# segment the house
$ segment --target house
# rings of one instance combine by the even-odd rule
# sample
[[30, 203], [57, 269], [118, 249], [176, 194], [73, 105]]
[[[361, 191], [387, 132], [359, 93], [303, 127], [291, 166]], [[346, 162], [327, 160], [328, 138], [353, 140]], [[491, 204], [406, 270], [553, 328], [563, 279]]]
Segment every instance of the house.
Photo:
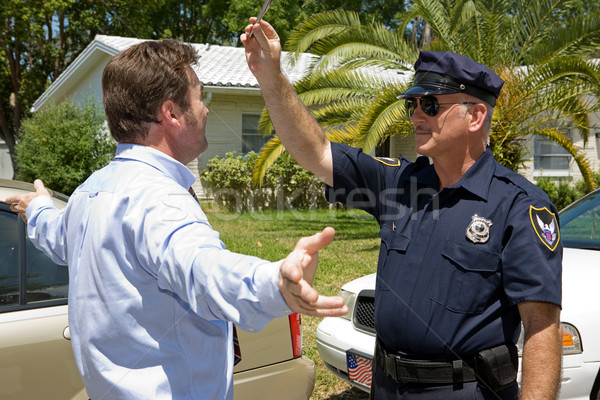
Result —
[[9, 152], [8, 147], [4, 141], [0, 139], [0, 179], [13, 179], [13, 169], [11, 159]]
[[[257, 124], [264, 105], [259, 86], [247, 66], [243, 48], [201, 44], [192, 44], [201, 56], [199, 63], [195, 70], [204, 86], [204, 94], [210, 113], [207, 120], [206, 133], [210, 148], [188, 167], [198, 176], [210, 158], [233, 151], [244, 153], [253, 150], [258, 152], [267, 139], [257, 133]], [[57, 103], [69, 98], [76, 102], [83, 102], [91, 98], [101, 104], [101, 77], [103, 68], [113, 56], [135, 44], [143, 39], [98, 35], [32, 106], [33, 111], [39, 110], [50, 101]], [[558, 178], [571, 177], [576, 180], [581, 179], [581, 174], [570, 156], [559, 147], [542, 138], [530, 138], [528, 144], [530, 155], [525, 170], [520, 172], [533, 182], [539, 176]], [[415, 159], [417, 155], [414, 150], [414, 136], [404, 138], [392, 137], [376, 153], [387, 156], [396, 156], [401, 154], [410, 159]], [[291, 65], [284, 53], [282, 57], [282, 69], [291, 82], [299, 80], [309, 65], [312, 55], [303, 54], [295, 64]], [[600, 169], [600, 130], [590, 137], [585, 149], [594, 171]], [[583, 141], [574, 129], [564, 133], [572, 136], [575, 143], [583, 148]], [[194, 188], [197, 193], [203, 193], [199, 179]], [[592, 122], [593, 126], [599, 126], [597, 114]], [[402, 76], [395, 74], [398, 79], [406, 79], [406, 75]]]
[[[203, 44], [192, 44], [201, 57], [198, 64], [194, 69], [204, 86], [203, 96], [210, 111], [207, 119], [206, 134], [209, 145], [208, 150], [188, 166], [197, 176], [212, 157], [234, 151], [245, 153], [253, 150], [258, 152], [267, 139], [257, 132], [258, 120], [265, 105], [257, 82], [247, 66], [244, 49], [240, 48]], [[101, 81], [102, 71], [111, 58], [122, 51], [142, 41], [141, 39], [98, 35], [85, 49], [36, 101], [31, 108], [34, 112], [41, 109], [50, 102], [59, 103], [67, 98], [79, 104], [90, 99], [101, 104], [102, 98]], [[283, 56], [282, 69], [288, 78], [293, 82], [301, 78], [312, 56], [307, 54], [301, 56], [293, 67]], [[194, 186], [196, 193], [203, 194], [199, 179]]]

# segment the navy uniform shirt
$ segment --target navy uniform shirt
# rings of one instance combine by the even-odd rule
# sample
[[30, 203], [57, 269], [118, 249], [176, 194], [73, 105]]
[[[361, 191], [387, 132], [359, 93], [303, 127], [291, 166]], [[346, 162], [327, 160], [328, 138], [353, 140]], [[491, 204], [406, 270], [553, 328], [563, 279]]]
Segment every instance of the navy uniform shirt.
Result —
[[328, 189], [329, 201], [338, 201], [371, 213], [380, 224], [381, 245], [377, 273], [375, 303], [375, 325], [378, 337], [388, 351], [398, 351], [416, 355], [467, 355], [508, 342], [516, 342], [520, 332], [520, 319], [517, 304], [527, 301], [539, 301], [561, 305], [562, 245], [560, 241], [556, 209], [543, 191], [522, 177], [497, 163], [489, 148], [457, 183], [440, 191], [438, 177], [427, 157], [419, 157], [414, 163], [404, 159], [378, 159], [365, 154], [359, 149], [332, 143], [334, 187]]

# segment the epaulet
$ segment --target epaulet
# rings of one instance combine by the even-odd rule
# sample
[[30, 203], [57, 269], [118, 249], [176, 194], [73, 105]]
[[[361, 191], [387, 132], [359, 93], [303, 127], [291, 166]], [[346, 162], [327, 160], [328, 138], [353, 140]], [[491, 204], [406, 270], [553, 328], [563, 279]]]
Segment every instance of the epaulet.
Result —
[[381, 163], [387, 166], [392, 167], [400, 167], [402, 164], [401, 160], [387, 157], [377, 157], [373, 156], [372, 158]]

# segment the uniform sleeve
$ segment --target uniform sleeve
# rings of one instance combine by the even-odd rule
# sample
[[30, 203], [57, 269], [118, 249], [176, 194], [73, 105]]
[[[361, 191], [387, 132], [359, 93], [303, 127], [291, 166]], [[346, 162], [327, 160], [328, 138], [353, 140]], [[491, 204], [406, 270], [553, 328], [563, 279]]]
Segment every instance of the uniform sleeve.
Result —
[[509, 211], [506, 236], [507, 240], [502, 255], [503, 281], [506, 293], [512, 305], [528, 301], [536, 301], [553, 303], [561, 306], [562, 294], [562, 257], [563, 249], [560, 237], [558, 218], [558, 214], [554, 206], [549, 200], [532, 198], [526, 195], [519, 195]]
[[66, 249], [65, 244], [64, 211], [60, 211], [56, 208], [52, 199], [50, 196], [38, 196], [31, 201], [26, 210], [26, 216], [28, 221], [27, 228], [28, 236], [35, 246], [49, 257], [57, 264], [62, 265], [67, 265]]
[[219, 238], [219, 233], [212, 229], [198, 203], [184, 191], [181, 196], [160, 197], [142, 212], [141, 210], [128, 217], [128, 224], [132, 230], [140, 263], [157, 277], [159, 287], [176, 295], [196, 313], [205, 319], [231, 321], [244, 330], [260, 330], [274, 318], [287, 315], [291, 312], [278, 288], [280, 262], [272, 262], [228, 251]]
[[378, 210], [385, 188], [385, 182], [388, 172], [386, 168], [398, 169], [403, 167], [400, 160], [378, 159], [366, 154], [360, 149], [337, 143], [332, 143], [333, 169], [333, 178], [334, 186], [326, 188], [326, 195], [329, 202], [341, 202], [349, 207], [364, 210], [374, 215], [378, 215]]

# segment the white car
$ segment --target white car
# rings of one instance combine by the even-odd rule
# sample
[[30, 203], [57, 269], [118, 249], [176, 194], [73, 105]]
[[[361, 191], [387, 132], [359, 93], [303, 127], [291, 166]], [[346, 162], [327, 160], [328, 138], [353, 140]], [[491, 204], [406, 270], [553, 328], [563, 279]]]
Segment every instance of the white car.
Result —
[[[560, 212], [561, 238], [564, 247], [563, 268], [563, 297], [561, 318], [563, 330], [563, 366], [560, 399], [581, 400], [600, 399], [600, 302], [593, 300], [600, 284], [600, 190], [596, 190], [572, 204]], [[344, 317], [326, 318], [317, 327], [317, 348], [325, 365], [337, 376], [356, 387], [368, 392], [371, 384], [371, 363], [375, 346], [374, 311], [374, 294], [376, 275], [372, 274], [345, 284], [338, 294], [345, 298], [350, 311]], [[522, 337], [518, 345], [522, 347]]]

